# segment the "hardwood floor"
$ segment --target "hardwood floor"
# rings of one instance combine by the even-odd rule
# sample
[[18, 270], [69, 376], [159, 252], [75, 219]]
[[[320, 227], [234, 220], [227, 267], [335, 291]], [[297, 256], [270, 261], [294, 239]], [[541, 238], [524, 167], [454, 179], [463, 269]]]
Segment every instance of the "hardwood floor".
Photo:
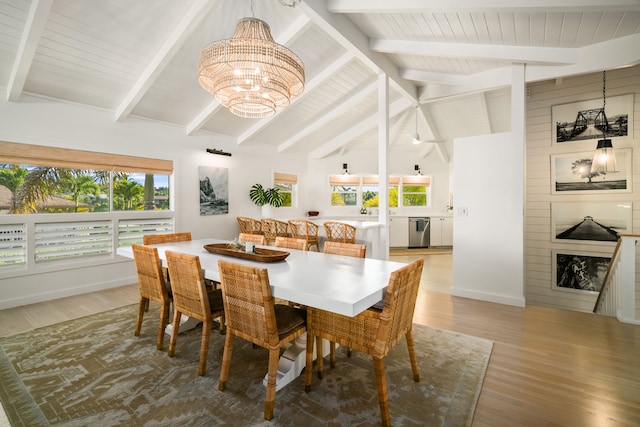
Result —
[[[473, 422], [473, 427], [521, 426], [640, 426], [640, 326], [619, 323], [616, 319], [591, 314], [532, 306], [521, 308], [450, 296], [446, 291], [448, 279], [450, 284], [450, 256], [424, 255], [426, 263], [414, 319], [418, 323], [493, 340], [494, 347]], [[0, 311], [0, 336], [11, 334], [128, 304], [136, 303], [138, 299], [137, 285], [130, 286], [23, 307]], [[433, 291], [434, 287], [445, 292]]]

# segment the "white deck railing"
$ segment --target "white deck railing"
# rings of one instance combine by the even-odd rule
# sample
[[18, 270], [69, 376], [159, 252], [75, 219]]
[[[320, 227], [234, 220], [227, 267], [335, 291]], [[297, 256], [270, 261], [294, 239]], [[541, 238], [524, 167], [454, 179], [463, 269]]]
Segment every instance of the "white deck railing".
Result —
[[593, 311], [594, 313], [617, 317], [619, 321], [627, 323], [640, 324], [640, 316], [637, 308], [639, 295], [636, 268], [636, 261], [637, 257], [636, 250], [637, 243], [640, 239], [640, 235], [620, 235]]

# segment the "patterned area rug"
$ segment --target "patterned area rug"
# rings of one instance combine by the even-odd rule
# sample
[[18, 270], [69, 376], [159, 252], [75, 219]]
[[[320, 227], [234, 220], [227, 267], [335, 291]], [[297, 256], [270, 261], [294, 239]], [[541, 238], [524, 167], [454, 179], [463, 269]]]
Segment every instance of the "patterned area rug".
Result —
[[[155, 350], [157, 307], [152, 308], [146, 315], [140, 338], [133, 336], [137, 306], [133, 305], [71, 321], [0, 339], [0, 399], [13, 426], [102, 426], [208, 426], [217, 425], [240, 426], [346, 426], [379, 425], [379, 412], [372, 361], [369, 357], [354, 351], [350, 359], [343, 348], [338, 349], [336, 368], [331, 369], [326, 360], [324, 378], [320, 380], [314, 375], [311, 393], [305, 393], [303, 375], [276, 393], [275, 413], [273, 421], [263, 420], [265, 389], [261, 383], [267, 368], [267, 352], [237, 338], [227, 388], [223, 393], [217, 389], [224, 339], [217, 330], [212, 333], [206, 376], [197, 376], [201, 327], [182, 333], [178, 339], [175, 358], [168, 358], [165, 351]], [[391, 418], [395, 426], [470, 426], [493, 345], [486, 340], [422, 326], [415, 325], [414, 330], [421, 380], [418, 384], [413, 381], [405, 341], [401, 341], [386, 358]]]

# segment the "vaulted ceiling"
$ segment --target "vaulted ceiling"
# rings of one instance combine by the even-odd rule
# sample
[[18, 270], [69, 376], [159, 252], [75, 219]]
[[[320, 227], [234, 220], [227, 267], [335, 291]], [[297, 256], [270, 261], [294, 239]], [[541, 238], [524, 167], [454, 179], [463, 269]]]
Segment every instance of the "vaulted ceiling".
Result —
[[[417, 127], [422, 140], [450, 141], [454, 138], [509, 130], [512, 64], [526, 64], [526, 82], [560, 78], [640, 63], [640, 0], [392, 0], [92, 0], [0, 0], [0, 81], [9, 102], [20, 102], [24, 93], [111, 111], [115, 122], [126, 122], [140, 118], [169, 123], [183, 128], [187, 136], [204, 132], [231, 138], [239, 144], [266, 144], [281, 152], [303, 152], [315, 159], [350, 150], [377, 149], [378, 76], [382, 73], [389, 75], [389, 122], [391, 150], [409, 150], [422, 157], [438, 152], [446, 158], [447, 144], [435, 143], [410, 144]], [[229, 113], [198, 85], [196, 68], [200, 50], [210, 42], [231, 37], [238, 19], [252, 15], [267, 22], [276, 41], [294, 51], [305, 62], [306, 91], [285, 110], [268, 119], [243, 119]]]

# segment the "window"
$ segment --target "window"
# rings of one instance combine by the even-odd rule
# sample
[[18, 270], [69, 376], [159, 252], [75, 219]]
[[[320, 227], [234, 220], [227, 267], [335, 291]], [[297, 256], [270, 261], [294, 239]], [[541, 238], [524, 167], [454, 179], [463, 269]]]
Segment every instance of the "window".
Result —
[[[363, 207], [367, 208], [379, 206], [379, 182], [377, 176], [372, 176], [368, 177], [363, 177], [362, 193]], [[398, 191], [399, 177], [389, 177], [389, 191], [388, 195], [389, 199], [389, 207], [398, 207]]]
[[360, 184], [360, 179], [358, 176], [350, 175], [336, 175], [334, 176], [330, 176], [331, 198], [331, 206], [357, 206], [357, 195]]
[[409, 207], [414, 206], [428, 206], [430, 202], [428, 197], [430, 193], [430, 177], [422, 176], [408, 176], [402, 178], [402, 196], [403, 206]]
[[276, 172], [274, 175], [274, 187], [278, 189], [283, 196], [284, 200], [282, 207], [290, 207], [294, 206], [294, 200], [295, 192], [297, 188], [297, 175], [293, 174], [280, 173]]
[[0, 209], [0, 213], [58, 213], [103, 212], [126, 210], [169, 210], [169, 176], [172, 172], [172, 162], [160, 160], [114, 155], [31, 145], [0, 142]]
[[[173, 213], [169, 211], [169, 179], [173, 169], [172, 161], [98, 153], [0, 141], [0, 214], [5, 214], [0, 229], [0, 275], [28, 274], [65, 268], [71, 263], [109, 262], [115, 255], [115, 246], [142, 242], [142, 235], [173, 232]], [[32, 213], [52, 215], [28, 215]]]

